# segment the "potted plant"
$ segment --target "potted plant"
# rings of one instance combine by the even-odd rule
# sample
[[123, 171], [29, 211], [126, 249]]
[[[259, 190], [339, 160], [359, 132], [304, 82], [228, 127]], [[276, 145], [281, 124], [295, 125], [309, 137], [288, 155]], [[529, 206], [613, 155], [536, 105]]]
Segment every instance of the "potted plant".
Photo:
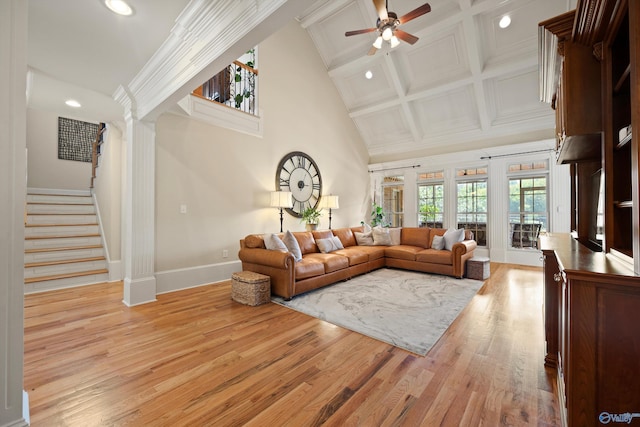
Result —
[[311, 231], [316, 229], [319, 221], [319, 217], [321, 216], [321, 212], [314, 207], [309, 207], [302, 212], [301, 222], [305, 222], [307, 231]]
[[378, 225], [384, 226], [384, 213], [383, 208], [375, 203], [372, 205], [371, 220], [371, 225], [374, 227]]

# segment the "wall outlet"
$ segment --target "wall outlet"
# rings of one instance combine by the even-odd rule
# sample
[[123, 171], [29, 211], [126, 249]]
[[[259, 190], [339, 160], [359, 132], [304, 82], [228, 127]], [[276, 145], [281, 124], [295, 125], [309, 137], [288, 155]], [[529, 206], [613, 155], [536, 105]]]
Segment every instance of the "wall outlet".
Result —
[[222, 252], [222, 256], [223, 258], [227, 258], [228, 256], [228, 250], [224, 249]]
[[187, 205], [185, 204], [181, 204], [180, 207], [180, 213], [182, 214], [186, 214], [187, 212]]

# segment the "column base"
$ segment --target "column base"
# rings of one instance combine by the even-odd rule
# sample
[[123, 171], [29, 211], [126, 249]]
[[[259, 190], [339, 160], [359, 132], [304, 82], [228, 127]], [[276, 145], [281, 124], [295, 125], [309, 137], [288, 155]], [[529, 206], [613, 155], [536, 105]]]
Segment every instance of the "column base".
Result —
[[156, 278], [153, 276], [145, 278], [133, 280], [129, 278], [124, 278], [124, 290], [123, 303], [130, 307], [156, 301]]

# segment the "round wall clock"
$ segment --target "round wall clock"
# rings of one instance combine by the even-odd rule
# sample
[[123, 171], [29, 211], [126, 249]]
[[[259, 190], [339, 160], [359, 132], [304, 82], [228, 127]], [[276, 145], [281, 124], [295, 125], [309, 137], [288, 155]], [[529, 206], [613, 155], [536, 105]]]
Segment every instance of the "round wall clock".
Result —
[[275, 182], [277, 191], [291, 191], [293, 199], [293, 206], [285, 210], [295, 217], [302, 217], [302, 212], [310, 207], [317, 207], [322, 191], [322, 179], [317, 165], [311, 157], [302, 152], [292, 152], [285, 155], [281, 160], [277, 168]]

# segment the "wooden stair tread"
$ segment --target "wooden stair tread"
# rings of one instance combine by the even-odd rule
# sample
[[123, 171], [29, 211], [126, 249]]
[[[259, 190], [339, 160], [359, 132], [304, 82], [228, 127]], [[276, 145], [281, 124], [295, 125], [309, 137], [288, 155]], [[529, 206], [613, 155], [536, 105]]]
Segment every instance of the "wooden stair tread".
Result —
[[93, 206], [93, 203], [78, 203], [58, 202], [27, 202], [27, 205], [53, 205], [60, 206], [58, 205], [77, 206]]
[[100, 244], [98, 245], [91, 245], [79, 246], [63, 247], [47, 248], [43, 248], [25, 249], [25, 254], [34, 253], [52, 252], [61, 251], [65, 251], [93, 249], [98, 249], [104, 247]]
[[91, 195], [89, 194], [83, 194], [85, 195], [79, 194], [73, 194], [53, 193], [46, 193], [30, 192], [26, 194], [32, 196], [45, 196], [66, 197], [91, 197]]
[[95, 237], [100, 237], [100, 233], [93, 233], [91, 234], [62, 235], [46, 236], [25, 236], [25, 240], [38, 240], [49, 239], [70, 238]]
[[24, 279], [24, 283], [27, 284], [37, 282], [53, 280], [69, 278], [85, 276], [93, 275], [98, 274], [104, 274], [108, 273], [108, 269], [99, 269], [95, 270], [80, 272], [59, 274], [46, 276], [27, 278]]
[[53, 223], [49, 224], [26, 224], [25, 227], [69, 227], [88, 226], [98, 226], [98, 223], [72, 223], [68, 224], [60, 223]]
[[75, 259], [70, 259], [54, 261], [39, 262], [25, 263], [25, 268], [41, 267], [46, 266], [67, 264], [76, 263], [87, 262], [107, 260], [104, 256], [98, 256], [96, 257], [81, 258]]
[[68, 212], [53, 212], [49, 213], [45, 212], [30, 212], [26, 215], [30, 216], [33, 215], [81, 215], [96, 215], [95, 213], [91, 213], [87, 212], [88, 213]]

